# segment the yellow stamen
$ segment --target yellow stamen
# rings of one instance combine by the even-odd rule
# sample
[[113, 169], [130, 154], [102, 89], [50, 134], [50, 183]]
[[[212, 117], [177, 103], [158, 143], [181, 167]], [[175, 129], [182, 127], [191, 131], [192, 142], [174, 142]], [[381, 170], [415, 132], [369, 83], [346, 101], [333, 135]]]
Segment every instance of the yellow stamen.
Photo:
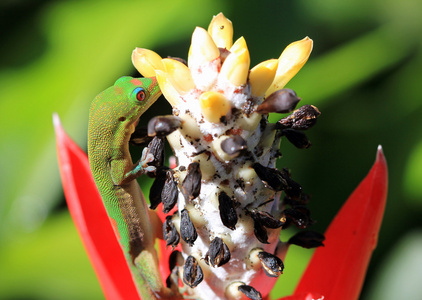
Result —
[[172, 107], [177, 106], [180, 102], [180, 96], [176, 89], [173, 86], [168, 79], [167, 73], [163, 71], [157, 70], [156, 71], [156, 77], [159, 84], [161, 90], [166, 99], [172, 106]]
[[264, 61], [260, 63], [251, 69], [249, 76], [249, 81], [251, 88], [251, 92], [252, 96], [258, 97], [262, 97], [270, 86], [274, 79], [279, 61], [276, 59], [269, 59], [271, 60]]
[[279, 62], [275, 78], [270, 88], [266, 92], [265, 96], [267, 96], [278, 90], [283, 88], [290, 80], [302, 67], [308, 59], [312, 50], [313, 45], [313, 41], [309, 37], [305, 37], [304, 39], [294, 42], [287, 46], [285, 50], [282, 53], [279, 58]]
[[188, 65], [190, 69], [193, 66], [199, 66], [210, 62], [219, 57], [220, 53], [212, 38], [206, 30], [200, 27], [196, 27], [193, 33], [192, 38], [191, 44], [188, 57]]
[[245, 39], [242, 37], [236, 41], [230, 49], [230, 53], [226, 59], [223, 64], [219, 75], [226, 79], [231, 83], [236, 86], [240, 86], [246, 84], [247, 79], [249, 71], [250, 59], [249, 52], [246, 43]]
[[147, 49], [139, 48], [135, 48], [132, 54], [132, 60], [133, 64], [140, 74], [146, 77], [151, 77], [155, 76], [155, 70], [164, 70], [164, 67], [161, 61], [163, 59], [158, 54], [153, 51]]
[[230, 108], [230, 102], [226, 99], [224, 95], [220, 93], [212, 91], [208, 91], [201, 94], [199, 98], [200, 104], [201, 110], [202, 108], [202, 113], [207, 121], [215, 123], [219, 122], [222, 116], [224, 116], [229, 112]]
[[233, 43], [233, 27], [232, 22], [223, 15], [223, 13], [220, 13], [216, 16], [214, 16], [208, 28], [208, 31], [218, 48], [223, 48], [230, 49]]
[[167, 58], [162, 60], [163, 65], [169, 80], [172, 84], [175, 89], [181, 94], [185, 94], [191, 90], [195, 88], [195, 85], [192, 78], [191, 73], [188, 67], [184, 64], [176, 60]]

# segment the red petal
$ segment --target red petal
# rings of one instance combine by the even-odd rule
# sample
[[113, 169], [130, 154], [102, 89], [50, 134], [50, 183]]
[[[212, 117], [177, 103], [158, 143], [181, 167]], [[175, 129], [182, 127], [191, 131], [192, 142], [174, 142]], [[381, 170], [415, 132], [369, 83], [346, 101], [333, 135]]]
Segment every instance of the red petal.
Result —
[[308, 292], [316, 292], [324, 295], [326, 299], [334, 299], [351, 300], [358, 299], [371, 255], [377, 244], [377, 239], [385, 207], [387, 194], [387, 165], [381, 148], [379, 146], [375, 163], [369, 173], [352, 194], [332, 222], [325, 235], [326, 239], [325, 247], [321, 247], [316, 250], [296, 290], [295, 295]]
[[54, 114], [53, 119], [55, 128], [59, 166], [63, 184], [64, 191], [70, 213], [81, 238], [96, 273], [106, 298], [115, 300], [136, 299], [140, 299], [129, 269], [120, 246], [117, 240], [90, 171], [87, 155], [68, 137], [62, 127], [58, 116]]

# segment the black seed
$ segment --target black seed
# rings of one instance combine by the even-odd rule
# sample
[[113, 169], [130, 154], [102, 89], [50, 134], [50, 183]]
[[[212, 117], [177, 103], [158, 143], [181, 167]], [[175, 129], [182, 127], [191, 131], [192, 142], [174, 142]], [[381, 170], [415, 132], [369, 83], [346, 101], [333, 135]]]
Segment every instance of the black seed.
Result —
[[268, 228], [274, 229], [283, 226], [284, 222], [281, 221], [272, 216], [270, 213], [263, 211], [253, 210], [252, 212], [252, 216], [254, 220], [254, 221], [258, 222], [265, 227]]
[[179, 279], [179, 275], [178, 268], [174, 268], [169, 275], [166, 280], [166, 284], [167, 288], [173, 289], [177, 289], [178, 287]]
[[248, 285], [240, 285], [237, 289], [249, 298], [253, 300], [262, 300], [262, 296], [260, 292], [259, 292], [254, 288]]
[[238, 220], [238, 216], [236, 212], [235, 205], [234, 201], [223, 191], [218, 194], [220, 218], [224, 226], [228, 227], [230, 229], [235, 230], [235, 226]]
[[223, 242], [221, 238], [217, 237], [216, 236], [210, 244], [209, 249], [205, 256], [205, 261], [210, 263], [214, 267], [218, 267], [223, 265], [229, 261], [231, 256], [230, 253], [229, 249], [225, 243]]
[[[254, 233], [256, 237], [260, 242], [265, 244], [269, 244], [268, 239], [268, 235], [266, 230], [264, 227], [258, 220], [254, 219]], [[252, 215], [252, 219], [254, 216], [255, 215]]]
[[148, 143], [152, 140], [152, 137], [149, 137], [147, 131], [147, 129], [148, 128], [139, 126], [140, 127], [136, 127], [134, 132], [132, 134], [129, 141], [132, 145], [139, 146], [143, 144]]
[[163, 166], [164, 164], [165, 149], [164, 138], [160, 137], [154, 137], [150, 143], [148, 145], [149, 152], [153, 155], [154, 159], [152, 162], [148, 163], [148, 165], [157, 167], [158, 168]]
[[278, 277], [279, 275], [283, 273], [284, 265], [281, 259], [278, 257], [272, 254], [262, 251], [258, 254], [258, 258], [260, 259], [264, 272], [270, 277]]
[[296, 234], [288, 240], [288, 243], [291, 244], [297, 245], [308, 249], [317, 247], [324, 246], [323, 242], [325, 239], [324, 235], [321, 234], [314, 231], [303, 231]]
[[184, 264], [184, 260], [182, 255], [180, 251], [176, 250], [175, 250], [170, 254], [169, 259], [169, 270], [172, 271], [175, 267], [180, 266]]
[[150, 209], [156, 209], [156, 208], [161, 202], [161, 197], [164, 186], [166, 179], [166, 174], [165, 170], [161, 169], [158, 169], [156, 173], [156, 177], [152, 185], [151, 186], [149, 195], [150, 205]]
[[281, 129], [290, 128], [300, 130], [304, 130], [308, 129], [316, 124], [317, 118], [321, 113], [319, 111], [315, 106], [309, 105], [304, 105], [295, 111], [290, 115], [280, 120], [276, 124], [276, 129]]
[[[287, 222], [286, 223], [292, 222], [297, 228], [303, 229], [314, 223], [310, 216], [310, 212], [308, 208], [302, 205], [300, 205], [287, 209], [285, 209], [282, 213], [282, 215], [286, 217]], [[282, 227], [287, 228], [287, 225]]]
[[296, 147], [300, 149], [304, 149], [308, 148], [312, 145], [306, 135], [302, 132], [294, 129], [283, 129], [281, 133]]
[[275, 92], [268, 96], [262, 104], [257, 107], [256, 111], [263, 114], [264, 113], [276, 112], [279, 113], [288, 113], [294, 110], [299, 101], [301, 100], [292, 89], [282, 89]]
[[230, 155], [234, 155], [239, 154], [242, 150], [246, 149], [247, 145], [246, 141], [240, 136], [238, 135], [233, 135], [233, 136], [226, 139], [222, 142], [221, 143], [221, 149], [226, 153]]
[[172, 216], [167, 216], [164, 223], [163, 224], [163, 237], [166, 242], [166, 245], [169, 246], [176, 247], [179, 242], [180, 238], [179, 234], [176, 229], [172, 221]]
[[196, 287], [203, 279], [203, 272], [197, 261], [194, 257], [190, 255], [186, 260], [185, 265], [184, 263], [183, 282], [192, 288]]
[[300, 199], [302, 195], [302, 188], [300, 184], [291, 179], [291, 176], [289, 170], [285, 168], [284, 167], [281, 171], [282, 176], [286, 182], [287, 186], [284, 191], [285, 191], [286, 195], [294, 199]]
[[166, 136], [168, 135], [177, 129], [181, 127], [182, 123], [182, 119], [176, 116], [170, 115], [166, 116], [158, 116], [151, 119], [148, 123], [148, 136]]
[[283, 178], [283, 174], [278, 169], [274, 168], [265, 167], [262, 165], [258, 163], [253, 163], [252, 167], [255, 171], [260, 179], [266, 184], [274, 190], [279, 191], [283, 190], [287, 187], [287, 183], [285, 179]]
[[299, 197], [295, 197], [293, 198], [287, 195], [284, 198], [282, 202], [283, 205], [289, 205], [293, 207], [296, 206], [301, 205], [305, 205], [309, 203], [311, 196], [307, 194], [303, 193], [301, 193]]
[[181, 212], [180, 233], [182, 238], [189, 246], [193, 246], [194, 243], [197, 238], [197, 233], [195, 228], [189, 216], [189, 211], [188, 213], [187, 209], [183, 209]]
[[181, 190], [186, 200], [192, 200], [198, 196], [200, 192], [202, 175], [200, 168], [199, 162], [195, 162], [188, 165], [187, 174], [182, 184]]
[[165, 182], [161, 194], [161, 199], [163, 203], [163, 212], [167, 214], [175, 205], [177, 202], [178, 195], [177, 182], [174, 180], [173, 171], [169, 169], [165, 171], [166, 177]]

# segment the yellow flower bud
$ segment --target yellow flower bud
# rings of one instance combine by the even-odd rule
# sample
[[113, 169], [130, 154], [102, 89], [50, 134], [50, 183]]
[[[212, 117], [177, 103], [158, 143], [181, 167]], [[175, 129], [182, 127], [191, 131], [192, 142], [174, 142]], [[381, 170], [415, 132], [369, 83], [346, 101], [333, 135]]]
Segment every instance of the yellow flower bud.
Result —
[[220, 13], [216, 16], [214, 16], [208, 28], [208, 31], [218, 48], [223, 48], [230, 49], [233, 43], [233, 27], [232, 22], [223, 15], [223, 13]]
[[277, 71], [273, 82], [270, 87], [266, 92], [265, 96], [267, 96], [278, 90], [283, 88], [290, 80], [302, 67], [308, 59], [312, 50], [313, 45], [313, 41], [309, 37], [305, 37], [304, 39], [294, 42], [287, 46], [280, 56]]
[[191, 44], [188, 57], [188, 65], [190, 69], [193, 66], [199, 66], [210, 62], [219, 57], [220, 53], [212, 38], [206, 30], [200, 27], [196, 27], [195, 31], [193, 32]]
[[226, 99], [224, 95], [220, 93], [212, 91], [208, 91], [201, 94], [199, 98], [200, 104], [201, 110], [202, 108], [202, 113], [207, 121], [215, 123], [219, 122], [222, 116], [224, 116], [229, 112], [230, 108], [230, 102]]
[[191, 73], [188, 67], [184, 64], [176, 60], [166, 58], [162, 60], [162, 62], [168, 79], [172, 84], [175, 89], [181, 94], [185, 94], [191, 90], [195, 88], [195, 85], [192, 78]]
[[262, 97], [270, 86], [274, 79], [279, 61], [276, 59], [269, 59], [271, 60], [264, 61], [260, 63], [251, 69], [249, 76], [249, 81], [251, 88], [251, 92], [252, 96], [258, 97]]
[[224, 62], [220, 71], [220, 75], [227, 80], [232, 84], [236, 86], [240, 86], [246, 84], [247, 79], [249, 71], [250, 61], [249, 51], [248, 50], [245, 39], [242, 37], [236, 41], [230, 49], [230, 53]]
[[172, 106], [173, 107], [178, 105], [180, 101], [180, 96], [176, 89], [173, 86], [168, 79], [167, 73], [163, 71], [157, 70], [156, 71], [156, 77], [159, 84], [161, 90], [166, 99]]
[[151, 77], [155, 76], [155, 70], [164, 70], [164, 67], [161, 61], [163, 59], [157, 53], [151, 50], [140, 48], [136, 48], [132, 53], [132, 60], [133, 64], [140, 74], [145, 77]]

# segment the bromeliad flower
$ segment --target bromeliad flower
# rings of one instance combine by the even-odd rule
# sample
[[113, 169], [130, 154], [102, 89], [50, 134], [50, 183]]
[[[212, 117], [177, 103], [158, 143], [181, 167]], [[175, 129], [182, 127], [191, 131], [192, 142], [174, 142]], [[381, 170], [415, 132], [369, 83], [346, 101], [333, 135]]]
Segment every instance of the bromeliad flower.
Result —
[[[209, 29], [196, 28], [193, 34], [187, 65], [181, 59], [161, 58], [157, 53], [144, 49], [135, 49], [132, 59], [139, 72], [146, 77], [156, 76], [162, 92], [173, 108], [173, 115], [154, 118], [149, 124], [148, 131], [151, 136], [166, 136], [177, 158], [177, 165], [171, 170], [156, 163], [163, 160], [154, 141], [147, 148], [152, 154], [156, 178], [150, 193], [151, 207], [156, 208], [164, 224], [160, 255], [161, 276], [173, 290], [179, 277], [183, 283], [184, 297], [202, 299], [260, 299], [268, 295], [284, 267], [283, 259], [290, 244], [294, 244], [309, 248], [322, 245], [323, 236], [311, 231], [300, 232], [286, 242], [279, 242], [280, 230], [294, 224], [303, 230], [313, 223], [306, 205], [308, 197], [286, 169], [278, 170], [275, 166], [279, 153], [279, 144], [283, 135], [298, 148], [308, 148], [310, 143], [303, 131], [314, 125], [320, 112], [309, 104], [294, 110], [300, 99], [293, 90], [283, 88], [306, 62], [312, 49], [312, 40], [306, 38], [288, 46], [278, 59], [271, 59], [261, 63], [249, 70], [249, 53], [244, 38], [239, 38], [233, 45], [232, 40], [233, 29], [230, 21], [220, 14], [212, 19]], [[379, 149], [376, 162], [369, 174], [349, 199], [326, 233], [325, 247], [318, 248], [294, 295], [287, 299], [356, 299], [360, 291], [370, 256], [375, 245], [386, 199], [387, 172], [383, 152]], [[66, 196], [72, 216], [81, 234], [107, 299], [139, 299], [138, 294], [122, 252], [93, 181], [86, 156], [65, 134], [55, 116], [59, 158]], [[274, 124], [268, 122], [269, 112], [291, 113]]]

